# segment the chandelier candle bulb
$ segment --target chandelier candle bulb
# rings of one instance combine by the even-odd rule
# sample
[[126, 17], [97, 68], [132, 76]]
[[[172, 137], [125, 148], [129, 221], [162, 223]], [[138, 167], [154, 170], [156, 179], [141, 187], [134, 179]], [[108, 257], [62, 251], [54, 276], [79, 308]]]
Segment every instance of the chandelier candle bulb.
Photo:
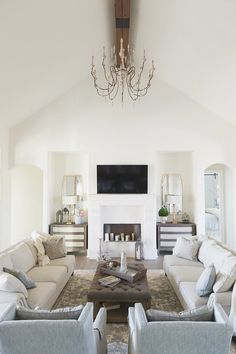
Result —
[[[133, 48], [129, 44], [130, 12], [130, 0], [115, 0], [115, 20], [116, 46], [112, 46], [110, 53], [113, 63], [106, 68], [106, 61], [105, 46], [103, 49], [102, 66], [102, 70], [104, 77], [102, 81], [105, 84], [99, 84], [99, 81], [97, 77], [94, 63], [92, 62], [91, 74], [93, 78], [93, 83], [98, 95], [103, 97], [107, 97], [113, 102], [119, 91], [122, 103], [123, 103], [126, 90], [128, 96], [134, 101], [136, 101], [147, 94], [148, 90], [151, 85], [151, 81], [154, 75], [154, 69], [155, 71], [153, 60], [150, 71], [145, 67], [146, 59], [145, 49], [143, 53], [142, 64], [140, 67], [134, 65], [135, 55]], [[110, 74], [108, 78], [108, 73]]]

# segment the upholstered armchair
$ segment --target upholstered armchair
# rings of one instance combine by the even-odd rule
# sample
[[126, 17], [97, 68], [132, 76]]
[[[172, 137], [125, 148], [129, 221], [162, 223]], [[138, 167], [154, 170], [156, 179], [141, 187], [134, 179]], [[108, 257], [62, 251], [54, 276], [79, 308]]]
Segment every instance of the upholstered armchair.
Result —
[[179, 354], [201, 354], [205, 353], [210, 354], [217, 354], [215, 353], [225, 354], [229, 353], [233, 329], [229, 322], [228, 318], [219, 304], [214, 305], [214, 321], [210, 322], [170, 321], [152, 322], [148, 322], [142, 304], [138, 303], [134, 307], [130, 307], [128, 316], [129, 330], [129, 354], [168, 354], [172, 353]]
[[15, 320], [15, 315], [16, 311], [15, 304], [0, 304], [0, 354], [30, 354], [34, 353], [41, 354], [103, 354], [107, 353], [107, 344], [105, 335], [106, 313], [105, 308], [100, 310], [94, 322], [93, 321], [93, 303], [87, 303], [81, 313], [78, 320]]

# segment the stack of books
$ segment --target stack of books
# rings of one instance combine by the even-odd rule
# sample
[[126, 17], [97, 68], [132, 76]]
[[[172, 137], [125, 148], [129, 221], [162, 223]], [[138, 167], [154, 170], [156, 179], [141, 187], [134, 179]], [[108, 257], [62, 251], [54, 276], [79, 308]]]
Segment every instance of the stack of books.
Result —
[[102, 278], [98, 280], [99, 284], [103, 286], [113, 287], [119, 283], [122, 280], [114, 276], [108, 276], [103, 278]]

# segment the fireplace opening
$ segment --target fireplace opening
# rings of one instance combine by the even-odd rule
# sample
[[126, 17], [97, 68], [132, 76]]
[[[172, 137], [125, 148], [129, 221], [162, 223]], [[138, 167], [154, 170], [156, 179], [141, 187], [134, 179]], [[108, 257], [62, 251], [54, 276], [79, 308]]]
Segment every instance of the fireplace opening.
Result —
[[126, 224], [111, 223], [113, 224], [103, 224], [103, 240], [106, 242], [136, 242], [137, 240], [141, 240], [141, 224], [130, 224], [124, 223]]

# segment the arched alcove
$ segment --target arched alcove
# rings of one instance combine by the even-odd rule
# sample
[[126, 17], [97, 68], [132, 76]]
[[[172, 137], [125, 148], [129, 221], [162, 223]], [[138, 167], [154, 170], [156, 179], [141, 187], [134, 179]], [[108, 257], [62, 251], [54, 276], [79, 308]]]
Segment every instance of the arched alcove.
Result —
[[234, 237], [234, 220], [233, 216], [234, 212], [234, 207], [233, 198], [234, 186], [233, 169], [225, 164], [217, 163], [218, 164], [213, 164], [207, 167], [204, 172], [205, 210], [205, 230], [206, 234], [220, 240], [233, 247], [235, 242]]
[[30, 165], [26, 165], [24, 166], [20, 166], [14, 167], [11, 171], [11, 240], [11, 244], [18, 242], [25, 238], [30, 236], [33, 230], [42, 230], [43, 212], [43, 171], [37, 167]]

